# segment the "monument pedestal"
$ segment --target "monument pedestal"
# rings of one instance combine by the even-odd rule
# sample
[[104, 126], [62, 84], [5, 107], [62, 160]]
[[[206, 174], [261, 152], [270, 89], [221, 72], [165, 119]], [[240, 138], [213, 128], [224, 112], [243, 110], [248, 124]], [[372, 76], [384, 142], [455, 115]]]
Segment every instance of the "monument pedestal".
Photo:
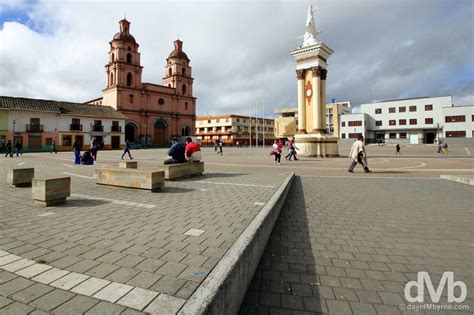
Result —
[[319, 134], [296, 134], [295, 137], [295, 144], [297, 148], [297, 153], [302, 156], [315, 157], [335, 157], [339, 156], [338, 151], [338, 138], [329, 135]]

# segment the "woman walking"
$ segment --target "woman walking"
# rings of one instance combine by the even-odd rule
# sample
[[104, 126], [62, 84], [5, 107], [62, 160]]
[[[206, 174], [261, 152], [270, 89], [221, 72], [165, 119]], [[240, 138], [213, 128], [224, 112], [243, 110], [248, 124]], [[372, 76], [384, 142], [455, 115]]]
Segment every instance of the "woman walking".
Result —
[[76, 140], [73, 146], [73, 150], [75, 158], [75, 164], [81, 164], [81, 157], [80, 153], [81, 145], [80, 140]]
[[272, 144], [272, 148], [271, 155], [274, 155], [274, 164], [276, 164], [280, 165], [281, 155], [281, 148], [280, 144], [278, 140], [275, 140], [273, 146]]

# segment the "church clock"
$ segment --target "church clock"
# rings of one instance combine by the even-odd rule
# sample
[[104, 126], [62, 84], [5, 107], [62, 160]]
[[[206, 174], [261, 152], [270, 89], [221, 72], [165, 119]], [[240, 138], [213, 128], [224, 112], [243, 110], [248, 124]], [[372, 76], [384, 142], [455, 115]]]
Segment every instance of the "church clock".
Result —
[[309, 103], [311, 102], [312, 94], [313, 94], [311, 81], [307, 81], [306, 83], [305, 90], [305, 95], [308, 102]]

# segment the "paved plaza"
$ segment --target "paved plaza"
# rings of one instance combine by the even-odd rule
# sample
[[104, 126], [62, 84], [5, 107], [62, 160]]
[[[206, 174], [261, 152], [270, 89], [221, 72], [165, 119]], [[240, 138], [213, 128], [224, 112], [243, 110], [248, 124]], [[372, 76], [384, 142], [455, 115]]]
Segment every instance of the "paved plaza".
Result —
[[[292, 172], [296, 173], [290, 192], [240, 311], [244, 314], [308, 313], [357, 314], [396, 314], [409, 312], [399, 305], [408, 305], [403, 296], [404, 283], [416, 279], [417, 271], [428, 271], [435, 284], [444, 271], [454, 271], [455, 281], [464, 280], [468, 289], [467, 305], [473, 310], [473, 190], [472, 186], [441, 179], [441, 175], [473, 175], [474, 160], [469, 157], [427, 156], [429, 150], [400, 157], [381, 153], [368, 160], [373, 173], [365, 175], [358, 167], [354, 174], [347, 174], [348, 158], [321, 159], [305, 158], [295, 162], [282, 159], [282, 166], [273, 165], [268, 149], [224, 148], [224, 156], [217, 156], [212, 148], [204, 148], [203, 153], [206, 171], [204, 176], [166, 183], [162, 192], [155, 193], [96, 185], [92, 178], [93, 168], [118, 166], [121, 151], [99, 151], [97, 164], [93, 166], [74, 166], [72, 152], [27, 154], [19, 158], [0, 158], [2, 204], [0, 210], [0, 314], [129, 314], [147, 312], [167, 314], [176, 313], [193, 294]], [[66, 204], [45, 208], [34, 207], [30, 188], [12, 188], [5, 184], [4, 175], [6, 167], [34, 167], [38, 178], [71, 176], [71, 194]], [[132, 150], [141, 170], [158, 169], [166, 157], [166, 149]], [[431, 314], [425, 310], [415, 314]]]

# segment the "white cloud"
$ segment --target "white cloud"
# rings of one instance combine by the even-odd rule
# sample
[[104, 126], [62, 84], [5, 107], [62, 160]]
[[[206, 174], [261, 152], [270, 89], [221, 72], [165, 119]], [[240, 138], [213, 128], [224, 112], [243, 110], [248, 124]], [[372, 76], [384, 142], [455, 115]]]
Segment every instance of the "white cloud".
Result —
[[[198, 114], [247, 113], [257, 99], [265, 99], [267, 113], [271, 113], [273, 108], [294, 106], [296, 101], [296, 83], [293, 59], [288, 52], [302, 43], [298, 37], [303, 33], [308, 3], [304, 1], [205, 1], [150, 1], [128, 2], [106, 1], [41, 1], [30, 5], [27, 10], [31, 23], [31, 29], [16, 22], [6, 22], [0, 32], [0, 95], [6, 95], [67, 100], [81, 102], [100, 96], [105, 84], [105, 66], [110, 41], [118, 29], [118, 22], [125, 14], [131, 23], [131, 31], [140, 45], [144, 82], [161, 83], [166, 58], [173, 48], [173, 41], [179, 36], [193, 68], [194, 92], [198, 99]], [[472, 73], [458, 85], [460, 69], [473, 64], [472, 49], [474, 35], [472, 28], [465, 27], [465, 21], [472, 19], [473, 12], [468, 2], [459, 1], [455, 6], [446, 0], [408, 2], [404, 1], [367, 1], [357, 2], [321, 0], [317, 2], [316, 26], [324, 32], [318, 37], [336, 51], [329, 60], [327, 97], [351, 101], [354, 106], [377, 99], [431, 95], [451, 95], [460, 100], [472, 99]]]

